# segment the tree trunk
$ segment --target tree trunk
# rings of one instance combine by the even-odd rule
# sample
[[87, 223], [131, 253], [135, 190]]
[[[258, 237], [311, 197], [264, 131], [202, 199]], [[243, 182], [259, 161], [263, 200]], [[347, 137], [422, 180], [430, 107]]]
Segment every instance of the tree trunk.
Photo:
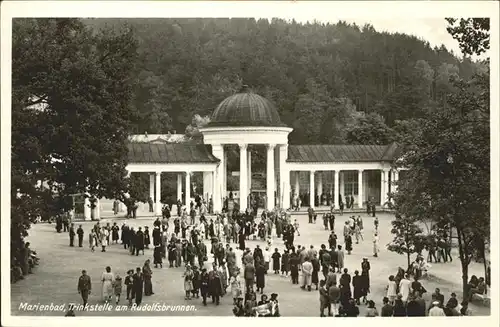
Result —
[[459, 246], [459, 257], [461, 262], [462, 274], [462, 289], [463, 293], [462, 297], [463, 301], [468, 299], [468, 266], [469, 262], [468, 253], [465, 253], [464, 248], [464, 242], [466, 241], [463, 237], [462, 230], [458, 227], [456, 227]]
[[408, 264], [407, 268], [407, 272], [411, 271], [410, 270], [410, 255], [411, 255], [409, 251], [407, 253], [407, 264]]
[[[481, 249], [480, 250], [480, 254], [483, 260], [484, 272], [485, 281], [487, 280], [487, 269], [486, 252], [486, 246], [484, 241], [482, 241]], [[488, 285], [485, 283], [485, 294], [487, 294]]]

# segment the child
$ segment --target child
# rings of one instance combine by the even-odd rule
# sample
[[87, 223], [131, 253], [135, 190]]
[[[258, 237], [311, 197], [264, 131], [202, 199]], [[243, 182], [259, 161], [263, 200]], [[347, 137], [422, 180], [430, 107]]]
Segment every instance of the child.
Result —
[[127, 270], [127, 275], [125, 279], [126, 291], [127, 298], [125, 299], [129, 300], [129, 304], [131, 307], [132, 303], [132, 295], [133, 279], [133, 275], [134, 271], [133, 270], [129, 270], [128, 272]]
[[120, 303], [119, 302], [122, 290], [122, 279], [117, 273], [114, 281], [113, 283], [113, 287], [116, 300], [116, 304]]
[[379, 224], [378, 217], [375, 217], [374, 224], [376, 232], [377, 230], [378, 232], [378, 226]]
[[295, 230], [296, 231], [298, 236], [300, 236], [299, 228], [299, 224], [295, 218], [294, 222], [294, 226]]

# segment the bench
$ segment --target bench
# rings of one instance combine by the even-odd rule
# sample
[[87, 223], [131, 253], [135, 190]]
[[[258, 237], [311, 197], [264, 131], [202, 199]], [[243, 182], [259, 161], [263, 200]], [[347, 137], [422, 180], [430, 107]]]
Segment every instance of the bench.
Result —
[[477, 293], [472, 295], [472, 301], [482, 302], [484, 306], [490, 306], [490, 301], [491, 301], [490, 297], [486, 294], [477, 294]]

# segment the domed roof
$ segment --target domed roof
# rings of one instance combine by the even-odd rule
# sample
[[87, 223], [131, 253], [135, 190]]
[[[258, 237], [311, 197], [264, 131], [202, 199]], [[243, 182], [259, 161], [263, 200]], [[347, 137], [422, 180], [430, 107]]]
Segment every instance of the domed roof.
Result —
[[278, 127], [284, 125], [281, 121], [278, 113], [274, 104], [265, 98], [250, 91], [244, 86], [241, 91], [238, 93], [228, 97], [220, 103], [212, 114], [211, 121], [208, 126], [274, 126]]

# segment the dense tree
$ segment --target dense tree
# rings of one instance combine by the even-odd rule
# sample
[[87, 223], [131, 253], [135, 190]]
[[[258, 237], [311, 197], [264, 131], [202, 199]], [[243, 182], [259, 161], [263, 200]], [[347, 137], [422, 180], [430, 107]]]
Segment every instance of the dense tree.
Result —
[[460, 48], [465, 55], [480, 55], [490, 49], [489, 31], [490, 29], [490, 18], [461, 18], [460, 20], [453, 18], [447, 18], [449, 25], [447, 30], [453, 37], [459, 41]]
[[[439, 110], [429, 111], [426, 117], [417, 122], [420, 131], [406, 137], [406, 153], [397, 164], [409, 168], [404, 177], [398, 183], [398, 191], [394, 196], [397, 215], [421, 221], [431, 218], [437, 224], [448, 225], [456, 231], [462, 274], [463, 297], [467, 297], [468, 267], [475, 254], [479, 251], [484, 260], [485, 254], [485, 243], [489, 240], [490, 222], [490, 166], [489, 113], [490, 107], [489, 98], [489, 69], [478, 69], [472, 79], [468, 80], [459, 79], [452, 66], [443, 63], [440, 70], [441, 74], [452, 80], [452, 90], [445, 90], [447, 97]], [[489, 44], [487, 40], [489, 25], [484, 22], [480, 24], [467, 25], [471, 20], [461, 20], [460, 27], [449, 27], [450, 33], [459, 40], [462, 50], [467, 54], [480, 54], [488, 48]], [[452, 25], [456, 20], [448, 19]], [[484, 65], [488, 68], [488, 60]]]
[[[98, 19], [84, 20], [91, 27], [109, 25], [118, 27], [125, 23], [132, 25], [139, 42], [140, 63], [137, 67], [133, 102], [143, 118], [133, 130], [141, 133], [161, 127], [163, 132], [174, 130], [182, 131], [190, 124], [194, 115], [209, 116], [221, 100], [238, 91], [241, 84], [247, 84], [256, 92], [270, 99], [275, 103], [283, 122], [295, 129], [290, 138], [291, 143], [345, 143], [345, 127], [352, 121], [349, 112], [358, 111], [369, 113], [374, 112], [383, 116], [387, 125], [392, 128], [399, 121], [423, 117], [434, 102], [441, 103], [449, 90], [448, 77], [452, 73], [466, 79], [473, 75], [477, 64], [467, 59], [459, 60], [443, 46], [432, 48], [429, 43], [412, 36], [377, 31], [370, 25], [361, 27], [343, 22], [332, 24], [309, 23], [305, 24], [279, 19], [202, 19]], [[168, 123], [158, 124], [157, 114], [160, 110]]]
[[490, 194], [489, 137], [489, 76], [480, 75], [468, 82], [458, 81], [454, 83], [459, 92], [446, 100], [449, 105], [432, 113], [420, 124], [421, 132], [408, 139], [413, 145], [398, 164], [410, 168], [398, 185], [398, 193], [394, 195], [398, 214], [422, 220], [429, 217], [438, 223], [450, 224], [457, 234], [459, 255], [461, 263], [464, 295], [467, 290], [468, 276], [468, 267], [476, 250], [475, 245], [479, 241], [485, 243], [489, 234], [489, 202]]
[[194, 142], [201, 142], [203, 141], [203, 137], [199, 129], [205, 126], [210, 122], [210, 118], [209, 116], [205, 116], [203, 117], [197, 114], [193, 116], [193, 118], [191, 124], [187, 126], [185, 132], [185, 136]]
[[120, 32], [109, 30], [91, 30], [78, 19], [13, 19], [12, 122], [12, 182], [11, 186], [12, 208], [11, 212], [13, 252], [14, 257], [30, 224], [37, 215], [47, 218], [57, 213], [71, 208], [72, 202], [67, 200], [67, 196], [77, 193], [85, 193], [89, 196], [115, 198], [127, 190], [127, 182], [125, 168], [127, 161], [127, 139], [136, 115], [129, 104], [132, 96], [131, 73], [135, 64], [137, 44], [130, 29], [125, 29]]
[[369, 144], [385, 145], [391, 143], [394, 139], [394, 131], [385, 124], [384, 118], [375, 112], [364, 115], [360, 115], [353, 124], [349, 125], [347, 131], [347, 142], [350, 144], [362, 144], [371, 145]]
[[413, 217], [411, 217], [396, 215], [396, 218], [391, 222], [392, 226], [391, 232], [394, 236], [392, 242], [387, 245], [388, 250], [400, 254], [405, 254], [407, 257], [407, 268], [409, 271], [411, 264], [411, 254], [418, 253], [423, 250], [425, 238], [422, 233], [422, 229], [418, 225], [418, 220]]

